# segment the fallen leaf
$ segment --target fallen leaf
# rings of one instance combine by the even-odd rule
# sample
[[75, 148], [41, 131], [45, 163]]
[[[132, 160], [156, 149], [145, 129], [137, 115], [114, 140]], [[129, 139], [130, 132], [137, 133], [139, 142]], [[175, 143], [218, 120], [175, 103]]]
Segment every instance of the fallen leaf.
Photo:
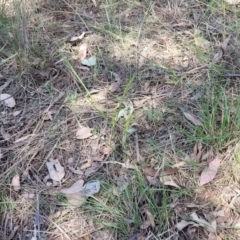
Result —
[[172, 186], [180, 189], [181, 187], [176, 184], [173, 180], [169, 181], [165, 181], [162, 183], [166, 186]]
[[160, 182], [159, 178], [148, 176], [146, 176], [147, 179], [150, 185], [157, 187], [160, 187]]
[[12, 178], [12, 184], [13, 188], [15, 191], [19, 191], [21, 189], [20, 184], [20, 177], [18, 174], [16, 175]]
[[216, 232], [216, 224], [212, 224], [212, 225], [208, 222], [202, 218], [198, 217], [198, 216], [195, 212], [190, 215], [195, 222], [201, 226], [205, 228], [209, 231], [212, 232]]
[[24, 136], [14, 141], [14, 143], [18, 143], [19, 142], [25, 141], [31, 137], [35, 136], [35, 134], [31, 134]]
[[4, 140], [9, 141], [11, 137], [11, 135], [4, 130], [3, 126], [1, 126], [1, 134]]
[[221, 60], [223, 56], [226, 51], [227, 46], [231, 37], [232, 36], [228, 36], [220, 45], [218, 49], [218, 51], [215, 55], [212, 61], [215, 63], [217, 63]]
[[186, 162], [185, 161], [181, 161], [177, 163], [172, 166], [172, 168], [178, 168], [182, 167], [186, 165]]
[[98, 163], [97, 164], [96, 162], [92, 164], [92, 167], [87, 168], [84, 173], [85, 177], [87, 178], [91, 176], [97, 171], [99, 170], [99, 169], [102, 165]]
[[141, 100], [135, 100], [133, 103], [135, 107], [142, 107], [143, 106], [145, 102], [149, 100], [149, 97], [147, 97]]
[[1, 102], [6, 106], [11, 108], [15, 107], [16, 103], [14, 99], [11, 95], [7, 94], [0, 94], [0, 102]]
[[194, 116], [186, 112], [183, 112], [184, 116], [195, 125], [198, 126], [203, 126], [203, 125], [200, 120], [199, 120]]
[[158, 171], [152, 168], [143, 168], [142, 170], [144, 174], [149, 175], [147, 176], [155, 177], [155, 175], [158, 176], [159, 176], [159, 175]]
[[18, 116], [21, 112], [21, 110], [17, 110], [19, 111], [15, 111], [11, 114], [15, 117]]
[[62, 165], [60, 164], [58, 159], [54, 160], [55, 159], [50, 159], [50, 162], [46, 162], [47, 167], [49, 172], [50, 178], [55, 181], [61, 181], [61, 180], [64, 176], [65, 174], [64, 167], [60, 166]]
[[99, 192], [100, 190], [100, 182], [98, 181], [93, 181], [95, 182], [90, 182], [85, 184], [84, 187], [84, 193], [86, 197], [91, 196]]
[[154, 228], [155, 227], [155, 223], [154, 218], [150, 211], [149, 210], [145, 210], [147, 211], [145, 212], [147, 216], [149, 221], [150, 221], [150, 226]]
[[81, 62], [82, 64], [90, 67], [91, 66], [95, 66], [96, 64], [96, 57], [91, 57], [87, 59], [83, 59]]
[[86, 59], [87, 53], [87, 44], [85, 43], [83, 44], [81, 44], [78, 50], [78, 60], [79, 58], [81, 62], [84, 61], [85, 57]]
[[72, 185], [71, 187], [63, 189], [60, 190], [61, 193], [67, 194], [71, 194], [76, 193], [81, 191], [84, 184], [84, 181], [80, 179], [81, 180], [79, 180]]
[[106, 155], [110, 155], [108, 154], [112, 153], [113, 149], [109, 146], [105, 146], [102, 150], [102, 153]]
[[78, 168], [74, 169], [76, 168], [70, 167], [69, 166], [69, 170], [74, 173], [79, 175], [83, 175], [83, 171]]
[[83, 170], [92, 166], [93, 160], [92, 159], [88, 159], [90, 160], [86, 160], [88, 161], [79, 168], [82, 170]]
[[81, 127], [81, 128], [77, 130], [76, 134], [76, 138], [78, 139], [82, 139], [80, 140], [85, 139], [91, 137], [92, 135], [91, 131], [92, 129], [88, 127]]
[[193, 225], [196, 226], [196, 223], [195, 222], [182, 220], [182, 221], [176, 224], [176, 228], [180, 231], [181, 231], [186, 227], [189, 225]]
[[0, 148], [0, 159], [3, 158], [3, 155]]
[[215, 159], [209, 163], [209, 166], [205, 168], [201, 174], [200, 179], [200, 184], [201, 186], [208, 183], [214, 179], [217, 173], [218, 169], [220, 165], [220, 159], [217, 157], [215, 157]]
[[74, 207], [79, 207], [85, 203], [86, 199], [83, 194], [82, 192], [76, 192], [78, 193], [65, 194], [67, 198], [69, 204]]
[[84, 35], [85, 37], [86, 32], [83, 32], [80, 36], [76, 36], [71, 38], [69, 41], [71, 42], [75, 42], [75, 41], [83, 39]]
[[151, 226], [151, 221], [148, 219], [144, 221], [140, 227], [142, 230], [146, 230], [147, 228]]
[[199, 163], [202, 156], [202, 146], [201, 142], [197, 143], [196, 143], [193, 149], [193, 153], [191, 155], [192, 160], [193, 160], [198, 163]]
[[120, 78], [119, 74], [112, 72], [112, 73], [115, 78], [115, 82], [112, 83], [109, 88], [109, 91], [113, 93], [117, 91], [119, 88], [122, 82], [121, 78]]

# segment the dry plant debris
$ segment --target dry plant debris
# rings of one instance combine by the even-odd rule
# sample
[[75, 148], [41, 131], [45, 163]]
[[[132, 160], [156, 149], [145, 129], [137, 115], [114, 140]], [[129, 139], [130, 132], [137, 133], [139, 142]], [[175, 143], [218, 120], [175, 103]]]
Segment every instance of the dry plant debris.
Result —
[[0, 42], [2, 47], [0, 54], [0, 164], [0, 223], [0, 239], [69, 239], [74, 240], [101, 239], [181, 239], [239, 239], [240, 215], [238, 211], [240, 204], [239, 192], [240, 160], [239, 134], [240, 128], [240, 101], [239, 68], [240, 46], [238, 33], [239, 9], [239, 0], [213, 1], [102, 1], [84, 1], [66, 0], [56, 3], [52, 1], [17, 1], [12, 2], [2, 0], [0, 18]]

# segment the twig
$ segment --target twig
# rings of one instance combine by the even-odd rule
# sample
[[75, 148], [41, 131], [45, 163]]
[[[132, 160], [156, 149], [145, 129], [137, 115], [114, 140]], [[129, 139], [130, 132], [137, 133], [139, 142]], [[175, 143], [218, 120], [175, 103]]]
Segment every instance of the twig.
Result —
[[234, 74], [229, 73], [221, 75], [223, 77], [240, 77], [240, 74]]
[[140, 163], [140, 157], [139, 146], [138, 135], [136, 131], [135, 133], [135, 139], [136, 153], [136, 158], [138, 163]]

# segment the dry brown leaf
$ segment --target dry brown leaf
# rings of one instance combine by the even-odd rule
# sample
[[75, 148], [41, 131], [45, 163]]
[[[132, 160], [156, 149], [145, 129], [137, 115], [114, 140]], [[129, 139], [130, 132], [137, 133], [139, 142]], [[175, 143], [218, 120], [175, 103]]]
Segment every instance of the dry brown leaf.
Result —
[[18, 174], [16, 175], [12, 178], [12, 184], [13, 188], [15, 191], [19, 191], [21, 189], [20, 184], [20, 177]]
[[80, 61], [84, 60], [86, 58], [87, 54], [87, 44], [85, 43], [83, 44], [81, 44], [78, 50], [78, 59], [80, 59]]
[[2, 127], [4, 126], [1, 126], [1, 134], [4, 140], [9, 141], [11, 137], [11, 135], [5, 131], [6, 130]]
[[86, 163], [81, 166], [80, 169], [83, 170], [92, 166], [93, 160], [92, 159], [88, 159]]
[[79, 207], [84, 204], [84, 203], [86, 200], [86, 198], [83, 193], [79, 192], [76, 193], [66, 194], [67, 199], [69, 204], [74, 207]]
[[11, 114], [15, 117], [17, 116], [23, 111], [20, 110], [16, 111], [15, 111]]
[[151, 98], [147, 97], [145, 97], [145, 98], [141, 100], [137, 100], [133, 101], [134, 106], [137, 107], [142, 107], [146, 101], [147, 101]]
[[108, 154], [112, 153], [113, 149], [109, 146], [105, 146], [102, 150], [102, 153], [106, 155], [110, 155]]
[[231, 37], [232, 36], [228, 36], [222, 43], [219, 47], [218, 50], [218, 51], [215, 55], [213, 59], [214, 64], [215, 63], [218, 63], [222, 58], [224, 54], [226, 51], [227, 46]]
[[202, 150], [203, 152], [202, 148], [202, 144], [199, 142], [200, 143], [196, 143], [194, 147], [193, 152], [191, 155], [191, 157], [195, 162], [199, 163], [202, 155]]
[[194, 221], [201, 226], [205, 228], [209, 231], [212, 232], [216, 232], [216, 225], [215, 223], [211, 224], [202, 218], [200, 217], [198, 217], [198, 215], [194, 212], [190, 215]]
[[160, 187], [160, 182], [159, 178], [148, 176], [146, 176], [147, 179], [150, 185], [157, 187]]
[[16, 103], [14, 99], [11, 95], [7, 94], [0, 94], [0, 103], [1, 103], [6, 106], [10, 108], [11, 108], [15, 107]]
[[198, 119], [194, 116], [186, 112], [183, 112], [184, 116], [195, 125], [198, 126], [203, 126], [203, 125], [199, 119]]
[[61, 181], [61, 180], [64, 176], [65, 174], [64, 167], [62, 167], [58, 159], [50, 159], [50, 162], [46, 162], [47, 167], [49, 172], [50, 178], [55, 181]]
[[91, 137], [92, 135], [91, 131], [92, 129], [88, 127], [82, 127], [78, 129], [76, 133], [76, 138], [81, 140], [84, 139]]
[[154, 175], [159, 176], [159, 173], [157, 173], [158, 171], [152, 168], [143, 168], [142, 170], [144, 174], [148, 175], [149, 176], [154, 177], [156, 176]]
[[186, 227], [189, 225], [197, 226], [197, 224], [195, 222], [182, 220], [182, 221], [176, 224], [176, 228], [180, 231], [181, 231]]
[[84, 181], [80, 179], [81, 180], [79, 180], [72, 185], [71, 187], [63, 189], [60, 190], [61, 193], [67, 194], [71, 194], [76, 193], [81, 191], [84, 184]]
[[201, 174], [200, 179], [200, 184], [201, 186], [208, 183], [214, 179], [216, 175], [221, 162], [219, 158], [218, 159], [218, 155], [214, 160], [210, 162], [208, 167], [205, 168]]
[[185, 161], [181, 161], [177, 163], [172, 166], [172, 168], [178, 168], [182, 167], [186, 165], [186, 162]]
[[180, 189], [181, 187], [176, 184], [173, 180], [169, 180], [171, 181], [164, 181], [163, 184], [167, 186], [172, 186]]
[[73, 42], [83, 39], [84, 35], [85, 37], [86, 32], [83, 32], [80, 36], [76, 36], [71, 38], [71, 39], [68, 41]]
[[145, 211], [145, 212], [147, 216], [149, 221], [150, 221], [150, 226], [154, 228], [155, 227], [155, 223], [154, 218], [150, 211], [148, 210]]
[[112, 73], [115, 78], [115, 82], [112, 83], [109, 88], [109, 91], [113, 93], [117, 91], [118, 90], [119, 90], [121, 83], [122, 85], [122, 80], [120, 76], [119, 75], [119, 74], [112, 72]]

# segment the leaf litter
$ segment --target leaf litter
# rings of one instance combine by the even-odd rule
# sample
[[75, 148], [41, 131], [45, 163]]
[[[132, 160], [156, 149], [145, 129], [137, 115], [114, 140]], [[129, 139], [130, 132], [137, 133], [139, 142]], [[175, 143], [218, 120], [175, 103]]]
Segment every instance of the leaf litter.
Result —
[[202, 172], [200, 178], [200, 184], [201, 186], [206, 184], [210, 182], [214, 179], [217, 174], [218, 169], [220, 165], [220, 161], [221, 162], [219, 157], [217, 157], [219, 156], [215, 157], [215, 159], [210, 162], [208, 167], [205, 168]]
[[84, 186], [84, 181], [80, 179], [71, 186], [71, 187], [63, 189], [60, 190], [60, 193], [62, 193], [66, 195], [69, 204], [75, 207], [80, 207], [85, 202], [88, 197], [92, 196], [100, 191], [100, 182], [98, 181], [94, 181], [87, 183]]
[[50, 159], [47, 163], [46, 161], [47, 170], [48, 168], [50, 178], [55, 181], [61, 181], [65, 175], [65, 170], [63, 166], [62, 167], [58, 159]]

